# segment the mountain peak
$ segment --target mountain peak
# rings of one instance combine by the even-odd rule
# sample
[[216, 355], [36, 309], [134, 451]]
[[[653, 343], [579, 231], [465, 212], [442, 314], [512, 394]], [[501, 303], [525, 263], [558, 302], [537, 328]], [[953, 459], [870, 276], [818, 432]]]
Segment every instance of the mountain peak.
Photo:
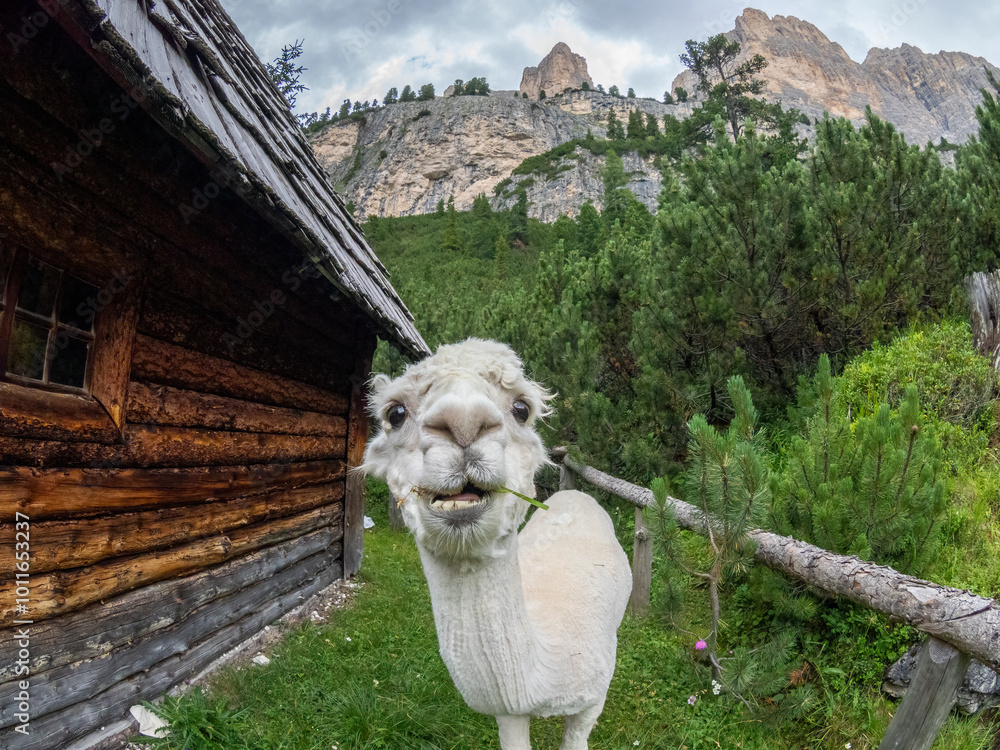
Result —
[[530, 99], [538, 99], [541, 91], [545, 91], [548, 96], [563, 92], [567, 88], [580, 88], [585, 81], [591, 88], [595, 85], [588, 72], [586, 59], [582, 56], [574, 53], [566, 43], [558, 42], [536, 67], [525, 67], [518, 92], [527, 94]]

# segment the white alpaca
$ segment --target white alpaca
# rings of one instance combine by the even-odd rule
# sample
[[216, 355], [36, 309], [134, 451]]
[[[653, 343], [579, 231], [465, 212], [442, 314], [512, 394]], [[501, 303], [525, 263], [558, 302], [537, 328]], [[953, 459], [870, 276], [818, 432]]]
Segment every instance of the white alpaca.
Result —
[[367, 448], [363, 470], [386, 479], [393, 495], [402, 501], [403, 519], [415, 537], [430, 590], [441, 656], [465, 701], [473, 710], [496, 716], [502, 750], [530, 750], [529, 717], [566, 715], [562, 750], [586, 750], [588, 737], [602, 709], [615, 664], [618, 630], [631, 590], [630, 568], [608, 515], [589, 495], [574, 491], [556, 493], [547, 502], [549, 510], [537, 510], [518, 535], [530, 504], [499, 487], [534, 497], [533, 475], [548, 459], [533, 426], [552, 397], [539, 385], [525, 378], [520, 360], [507, 345], [472, 339], [459, 344], [440, 347], [435, 355], [410, 367], [396, 381], [380, 375], [373, 378], [371, 412], [381, 427]]

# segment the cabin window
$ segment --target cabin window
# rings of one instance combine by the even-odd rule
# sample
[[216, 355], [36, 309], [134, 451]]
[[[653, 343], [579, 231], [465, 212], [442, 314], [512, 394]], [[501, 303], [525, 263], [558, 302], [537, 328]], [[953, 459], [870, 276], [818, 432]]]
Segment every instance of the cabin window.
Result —
[[4, 245], [0, 247], [0, 378], [8, 382], [51, 390], [86, 393], [90, 391], [90, 371], [94, 340], [95, 301], [100, 293], [97, 287], [21, 248]]

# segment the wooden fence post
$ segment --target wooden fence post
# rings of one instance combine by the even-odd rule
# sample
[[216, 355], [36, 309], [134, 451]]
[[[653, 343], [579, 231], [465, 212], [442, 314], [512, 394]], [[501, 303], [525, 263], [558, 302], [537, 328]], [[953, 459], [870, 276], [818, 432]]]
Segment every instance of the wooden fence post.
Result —
[[632, 575], [633, 583], [629, 606], [635, 616], [644, 617], [648, 614], [651, 592], [652, 558], [652, 536], [644, 520], [643, 507], [635, 506], [635, 530], [632, 569]]
[[878, 750], [929, 750], [955, 703], [957, 691], [965, 676], [971, 657], [953, 646], [929, 635], [918, 657], [917, 665], [905, 694], [880, 745]]

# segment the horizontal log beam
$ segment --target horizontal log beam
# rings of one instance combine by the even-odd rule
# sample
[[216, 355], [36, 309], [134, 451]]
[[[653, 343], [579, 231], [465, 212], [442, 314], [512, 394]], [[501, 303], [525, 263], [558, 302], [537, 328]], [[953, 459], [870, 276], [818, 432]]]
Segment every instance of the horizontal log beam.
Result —
[[335, 565], [323, 571], [304, 587], [264, 603], [251, 615], [223, 629], [184, 652], [167, 658], [155, 666], [115, 685], [109, 689], [69, 708], [51, 714], [31, 723], [31, 732], [27, 740], [10, 729], [0, 730], [0, 746], [29, 750], [48, 750], [59, 747], [66, 747], [68, 743], [124, 715], [130, 706], [143, 700], [153, 700], [169, 689], [196, 676], [217, 658], [255, 634], [303, 601], [342, 576], [340, 565]]
[[122, 445], [30, 440], [0, 436], [0, 454], [13, 465], [45, 467], [186, 467], [342, 459], [346, 452], [346, 438], [231, 432], [191, 428], [132, 425], [126, 429], [126, 442]]
[[[194, 295], [191, 289], [183, 288], [183, 298], [176, 295], [179, 287], [153, 288], [145, 301], [137, 329], [142, 333], [192, 350], [309, 384], [325, 390], [337, 390], [349, 376], [355, 342], [337, 343], [286, 316], [283, 308], [290, 299], [279, 283], [272, 291], [279, 304], [269, 297], [262, 299], [245, 296], [231, 312], [215, 310], [215, 300]], [[343, 325], [343, 320], [331, 317], [327, 327], [331, 332]], [[215, 287], [219, 277], [213, 275], [211, 287]]]
[[[239, 528], [337, 503], [344, 499], [344, 481], [292, 489], [280, 489], [243, 498], [92, 518], [33, 522], [30, 527], [30, 569], [32, 574], [89, 566], [110, 558], [147, 553], [214, 535], [231, 533]], [[15, 570], [15, 528], [12, 523], [0, 524], [0, 580], [10, 580]]]
[[[335, 527], [322, 529], [284, 543], [265, 548], [198, 573], [144, 587], [63, 616], [34, 624], [31, 630], [31, 654], [28, 667], [33, 675], [53, 668], [87, 659], [101, 659], [117, 648], [185, 620], [199, 608], [278, 574], [295, 563], [340, 542], [343, 529]], [[15, 669], [18, 658], [18, 646], [12, 637], [0, 637], [0, 683], [16, 678]]]
[[[197, 643], [258, 610], [262, 604], [299, 589], [332, 566], [339, 570], [340, 544], [333, 545], [288, 568], [271, 578], [211, 602], [180, 623], [134, 640], [99, 659], [86, 659], [31, 676], [31, 714], [33, 722], [50, 713], [86, 700], [124, 679], [154, 666], [168, 657], [185, 653]], [[0, 685], [0, 728], [16, 724], [18, 679]]]
[[266, 404], [346, 416], [348, 409], [348, 397], [344, 395], [208, 355], [138, 333], [133, 352], [132, 379], [166, 385]]
[[331, 437], [346, 437], [347, 423], [345, 417], [310, 411], [266, 405], [227, 397], [132, 381], [129, 386], [128, 413], [129, 423], [205, 428], [214, 430]]
[[33, 522], [49, 519], [187, 504], [229, 499], [327, 482], [345, 477], [345, 462], [340, 460], [291, 463], [158, 469], [76, 468], [40, 469], [24, 467], [0, 468], [0, 518], [10, 520], [17, 511], [28, 515]]
[[36, 622], [59, 616], [113, 596], [160, 581], [178, 577], [236, 558], [254, 550], [296, 538], [322, 527], [342, 524], [343, 506], [339, 505], [318, 508], [292, 517], [266, 522], [150, 554], [107, 561], [83, 568], [31, 575], [29, 614], [19, 614], [15, 607], [14, 582], [9, 580], [0, 586], [0, 627], [10, 627], [15, 619], [31, 619]]
[[[892, 568], [862, 561], [858, 557], [838, 555], [810, 544], [762, 530], [753, 530], [747, 535], [756, 545], [755, 557], [758, 562], [810, 585], [897, 618], [952, 645], [995, 670], [1000, 670], [1000, 603], [963, 590], [959, 590], [902, 574]], [[593, 485], [642, 507], [655, 504], [652, 492], [584, 465], [567, 456], [563, 463]], [[675, 498], [667, 498], [682, 528], [706, 535], [706, 518], [696, 507]]]
[[121, 441], [121, 433], [108, 413], [97, 401], [88, 397], [61, 393], [55, 393], [8, 383], [0, 383], [0, 435], [45, 440], [62, 440], [111, 444]]

